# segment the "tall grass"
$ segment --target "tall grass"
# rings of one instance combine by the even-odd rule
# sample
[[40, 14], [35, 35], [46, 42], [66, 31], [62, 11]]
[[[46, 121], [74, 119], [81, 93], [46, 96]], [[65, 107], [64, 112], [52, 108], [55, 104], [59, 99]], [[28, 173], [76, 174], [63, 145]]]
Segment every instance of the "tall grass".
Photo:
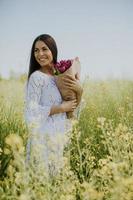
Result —
[[0, 95], [0, 144], [3, 148], [4, 139], [8, 134], [12, 133], [16, 133], [23, 137], [25, 137], [26, 127], [24, 121], [24, 114], [23, 116], [24, 110], [24, 87], [25, 89], [24, 83], [14, 80], [7, 81], [9, 80], [2, 80], [4, 81], [0, 81], [1, 94]]
[[23, 119], [24, 97], [24, 86], [23, 82], [11, 80], [12, 81], [1, 81], [0, 84], [1, 89], [0, 104], [0, 149], [1, 167], [0, 196], [2, 200], [9, 199], [14, 199], [26, 200], [30, 199], [47, 200], [81, 200], [119, 200], [133, 200], [133, 122], [133, 82], [126, 80], [91, 81], [86, 79], [83, 85], [84, 89], [83, 97], [81, 105], [79, 118], [73, 122], [73, 129], [70, 135], [70, 142], [64, 151], [64, 166], [58, 174], [50, 178], [42, 166], [38, 165], [36, 169], [34, 165], [27, 169], [25, 165], [25, 149], [28, 133]]

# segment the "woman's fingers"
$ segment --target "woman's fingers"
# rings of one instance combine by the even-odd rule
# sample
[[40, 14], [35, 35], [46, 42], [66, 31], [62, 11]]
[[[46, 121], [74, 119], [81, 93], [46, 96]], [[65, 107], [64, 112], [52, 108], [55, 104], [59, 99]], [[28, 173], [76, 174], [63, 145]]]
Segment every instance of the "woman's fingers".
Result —
[[68, 83], [73, 84], [77, 82], [69, 79], [64, 79], [64, 81], [63, 79], [64, 83]]
[[75, 83], [74, 84], [66, 83], [65, 83], [64, 86], [65, 87], [68, 89], [75, 91], [78, 89], [76, 89], [77, 87]]
[[77, 106], [77, 100], [75, 99], [71, 101], [72, 103], [72, 111], [74, 111], [74, 110]]
[[76, 85], [67, 83], [63, 85], [66, 87], [70, 87], [71, 88], [76, 87], [74, 86]]
[[71, 101], [75, 104], [77, 103], [77, 100], [75, 99]]
[[66, 74], [65, 77], [66, 77], [73, 80], [74, 79], [72, 75], [68, 74]]
[[76, 81], [66, 81], [68, 80], [64, 81], [64, 85], [76, 85]]
[[76, 108], [77, 104], [76, 98], [74, 101], [73, 99], [73, 108]]
[[66, 74], [64, 78], [67, 80], [70, 80], [75, 81], [76, 79], [71, 75], [67, 74], [67, 76]]

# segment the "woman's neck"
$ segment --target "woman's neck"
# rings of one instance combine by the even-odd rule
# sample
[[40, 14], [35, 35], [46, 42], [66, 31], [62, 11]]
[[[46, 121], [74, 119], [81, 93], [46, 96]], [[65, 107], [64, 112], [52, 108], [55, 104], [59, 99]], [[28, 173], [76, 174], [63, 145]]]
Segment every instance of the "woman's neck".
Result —
[[43, 68], [42, 66], [40, 69], [41, 73], [42, 72], [49, 75], [54, 75], [54, 72], [53, 67], [47, 67], [49, 68], [45, 67]]

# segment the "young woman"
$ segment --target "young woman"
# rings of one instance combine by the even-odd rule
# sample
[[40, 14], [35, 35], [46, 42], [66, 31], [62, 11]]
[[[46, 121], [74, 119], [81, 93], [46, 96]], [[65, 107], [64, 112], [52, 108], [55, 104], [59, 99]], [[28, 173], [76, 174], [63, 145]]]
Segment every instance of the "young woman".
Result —
[[[64, 146], [66, 141], [65, 139], [65, 135], [71, 128], [71, 123], [66, 116], [66, 112], [70, 111], [74, 111], [77, 105], [76, 100], [68, 101], [63, 101], [59, 91], [56, 85], [54, 76], [53, 67], [57, 60], [57, 52], [58, 54], [56, 43], [54, 39], [50, 35], [46, 34], [42, 34], [35, 39], [33, 43], [31, 51], [31, 55], [29, 69], [26, 92], [25, 113], [25, 119], [28, 126], [30, 135], [29, 136], [27, 146], [27, 161], [31, 160], [32, 156], [37, 164], [41, 163], [45, 163], [45, 168], [48, 170], [53, 169], [57, 171], [61, 166], [63, 151]], [[81, 92], [81, 88], [73, 78], [73, 80], [68, 78], [67, 83], [69, 83], [70, 88], [73, 87], [76, 92]], [[34, 151], [34, 156], [32, 155]]]

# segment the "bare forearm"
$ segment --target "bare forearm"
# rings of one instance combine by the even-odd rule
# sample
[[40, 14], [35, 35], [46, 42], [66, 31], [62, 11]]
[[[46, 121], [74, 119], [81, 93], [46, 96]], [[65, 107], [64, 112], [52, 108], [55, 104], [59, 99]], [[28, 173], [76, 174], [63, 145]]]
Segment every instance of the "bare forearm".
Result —
[[52, 106], [50, 111], [50, 115], [54, 115], [55, 114], [67, 112], [72, 111], [76, 108], [77, 103], [76, 100], [72, 100], [68, 101], [64, 101], [59, 105], [54, 105]]
[[50, 115], [61, 113], [65, 112], [62, 107], [61, 104], [59, 105], [54, 105], [52, 106], [50, 111]]

